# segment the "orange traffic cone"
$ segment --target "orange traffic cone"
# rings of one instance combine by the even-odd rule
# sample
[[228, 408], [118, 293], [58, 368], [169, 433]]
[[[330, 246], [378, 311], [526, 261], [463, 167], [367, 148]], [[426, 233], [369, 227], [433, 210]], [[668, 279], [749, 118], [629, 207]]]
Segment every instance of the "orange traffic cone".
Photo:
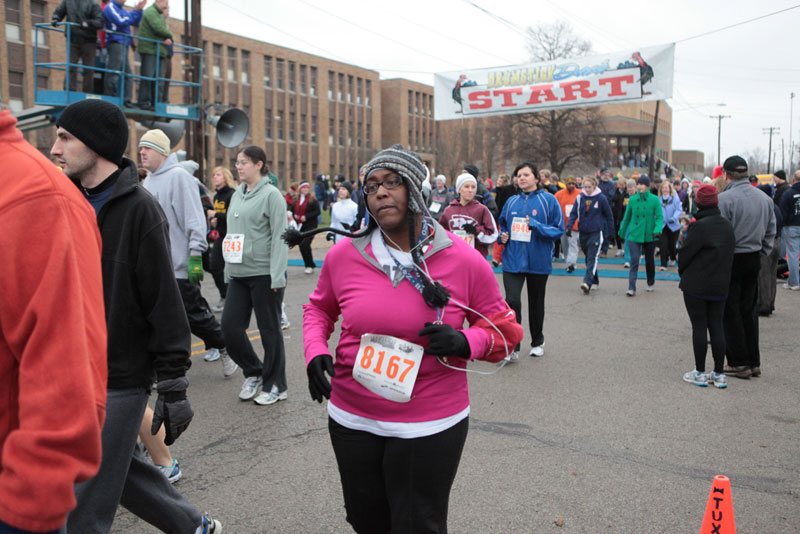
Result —
[[701, 527], [700, 534], [735, 534], [736, 530], [733, 509], [730, 482], [729, 478], [723, 475], [716, 475], [714, 479], [710, 493]]

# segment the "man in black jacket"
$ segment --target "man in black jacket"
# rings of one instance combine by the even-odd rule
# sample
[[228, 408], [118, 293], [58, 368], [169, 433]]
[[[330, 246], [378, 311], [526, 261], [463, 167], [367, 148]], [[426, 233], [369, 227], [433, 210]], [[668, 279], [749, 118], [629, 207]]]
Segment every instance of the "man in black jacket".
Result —
[[158, 468], [146, 460], [136, 446], [137, 436], [154, 377], [158, 394], [152, 428], [153, 435], [165, 424], [166, 444], [170, 445], [189, 425], [193, 412], [186, 395], [191, 340], [188, 322], [172, 268], [166, 218], [157, 201], [139, 186], [135, 163], [123, 156], [128, 140], [128, 123], [118, 107], [104, 100], [87, 99], [68, 106], [57, 120], [57, 139], [50, 151], [65, 173], [73, 180], [96, 211], [103, 245], [102, 268], [108, 339], [108, 388], [105, 423], [102, 434], [102, 463], [97, 477], [76, 486], [77, 506], [68, 518], [68, 531], [81, 533], [108, 532], [119, 503], [138, 516], [165, 532], [213, 532], [220, 524], [202, 514], [176, 491]]
[[[84, 66], [94, 67], [97, 36], [97, 31], [103, 28], [104, 21], [99, 3], [95, 0], [62, 0], [53, 13], [51, 22], [54, 27], [64, 19], [70, 24], [70, 28], [64, 27], [65, 33], [69, 35], [69, 62], [74, 65], [81, 61]], [[82, 92], [91, 93], [93, 88], [94, 70], [82, 69]], [[77, 91], [77, 69], [69, 69], [69, 91]]]

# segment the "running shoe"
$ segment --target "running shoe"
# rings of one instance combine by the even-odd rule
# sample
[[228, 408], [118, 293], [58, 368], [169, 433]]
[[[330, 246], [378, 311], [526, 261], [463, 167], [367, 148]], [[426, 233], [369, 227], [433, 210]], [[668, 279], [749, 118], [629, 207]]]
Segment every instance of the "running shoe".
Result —
[[259, 391], [262, 386], [263, 381], [261, 377], [247, 377], [244, 381], [241, 390], [239, 394], [239, 398], [244, 401], [251, 400], [258, 395]]
[[307, 275], [309, 275], [313, 273], [313, 268], [309, 267], [307, 267], [304, 269], [304, 273]]
[[667, 267], [665, 266], [660, 266], [659, 269], [660, 272], [663, 272], [667, 270]]
[[259, 395], [255, 397], [254, 402], [255, 403], [262, 406], [269, 405], [276, 403], [281, 400], [286, 400], [288, 397], [288, 391], [279, 392], [276, 385], [273, 385], [272, 389], [268, 392], [262, 391]]
[[623, 267], [627, 269], [628, 268], [630, 268], [630, 262], [625, 262], [623, 265]]
[[705, 373], [701, 373], [696, 370], [693, 370], [683, 375], [683, 380], [687, 382], [692, 383], [697, 386], [706, 387], [708, 386], [708, 377]]
[[580, 287], [584, 294], [589, 294], [590, 290], [590, 286], [588, 284], [584, 283], [582, 283]]
[[176, 459], [173, 459], [171, 466], [164, 466], [158, 465], [156, 466], [168, 480], [170, 483], [174, 483], [182, 478], [182, 472], [178, 463]]
[[228, 354], [226, 349], [224, 348], [220, 351], [222, 360], [222, 370], [224, 378], [229, 378], [235, 374], [239, 367], [232, 359]]
[[751, 376], [754, 377], [760, 377], [762, 373], [760, 367], [753, 367], [751, 370]]
[[615, 257], [619, 258], [624, 256], [624, 250], [619, 250], [615, 253]]
[[595, 283], [590, 287], [591, 291], [597, 291], [599, 288], [599, 283]]
[[654, 284], [650, 285], [647, 285], [646, 291], [649, 292], [653, 292], [654, 290]]
[[224, 310], [225, 300], [225, 298], [221, 298], [219, 302], [213, 307], [212, 306], [212, 311], [216, 313], [221, 312]]
[[536, 357], [542, 357], [544, 354], [544, 348], [545, 344], [544, 341], [541, 345], [532, 347], [529, 353], [529, 356]]
[[205, 512], [202, 517], [202, 521], [200, 526], [196, 529], [195, 534], [222, 534], [222, 526], [219, 521], [214, 519]]
[[636, 295], [636, 291], [631, 289], [629, 289], [626, 291], [626, 295], [629, 297], [633, 297]]
[[575, 268], [575, 266], [571, 264], [569, 265], [568, 265], [566, 269], [567, 273], [571, 273], [574, 272]]
[[800, 291], [800, 285], [791, 285], [788, 283], [782, 285], [783, 288], [789, 290], [796, 291]]
[[727, 378], [724, 374], [720, 373], [716, 373], [712, 371], [712, 372], [708, 374], [708, 382], [712, 385], [718, 388], [727, 388]]
[[512, 351], [507, 357], [506, 359], [510, 362], [515, 362], [519, 360], [519, 352], [517, 351]]
[[207, 350], [203, 358], [207, 362], [213, 362], [219, 360], [221, 356], [219, 350], [215, 348], [212, 348]]

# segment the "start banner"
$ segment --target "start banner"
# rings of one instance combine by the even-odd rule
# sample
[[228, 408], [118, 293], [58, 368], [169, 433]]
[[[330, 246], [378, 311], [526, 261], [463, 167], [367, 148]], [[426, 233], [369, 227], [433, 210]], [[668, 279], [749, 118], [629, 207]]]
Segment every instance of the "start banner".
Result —
[[435, 120], [444, 120], [515, 113], [525, 113], [563, 108], [582, 107], [611, 103], [636, 102], [666, 99], [672, 97], [675, 43], [667, 45], [643, 48], [616, 53], [523, 65], [435, 74], [434, 91]]

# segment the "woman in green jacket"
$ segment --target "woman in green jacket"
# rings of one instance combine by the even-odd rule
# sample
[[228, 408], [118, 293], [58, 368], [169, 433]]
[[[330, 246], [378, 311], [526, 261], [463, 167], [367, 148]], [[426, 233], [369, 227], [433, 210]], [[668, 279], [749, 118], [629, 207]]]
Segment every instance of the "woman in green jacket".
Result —
[[631, 256], [629, 275], [629, 287], [625, 294], [632, 298], [636, 293], [636, 284], [641, 253], [644, 252], [647, 277], [647, 292], [653, 291], [655, 278], [655, 263], [654, 256], [656, 243], [659, 242], [661, 229], [663, 225], [663, 216], [661, 204], [656, 196], [649, 191], [651, 181], [647, 175], [641, 175], [637, 181], [637, 193], [630, 197], [620, 228], [620, 235], [626, 235], [629, 243]]
[[[288, 248], [281, 237], [287, 226], [286, 203], [280, 191], [269, 182], [265, 151], [259, 147], [250, 145], [237, 155], [236, 167], [241, 183], [232, 196], [227, 213], [227, 234], [222, 244], [226, 278], [228, 287], [222, 319], [222, 330], [230, 357], [242, 368], [245, 378], [239, 397], [243, 401], [251, 400], [260, 405], [268, 405], [287, 398], [287, 388], [283, 336], [280, 328], [281, 304], [286, 283]], [[254, 311], [264, 351], [263, 364], [258, 358], [248, 338], [246, 331]]]

